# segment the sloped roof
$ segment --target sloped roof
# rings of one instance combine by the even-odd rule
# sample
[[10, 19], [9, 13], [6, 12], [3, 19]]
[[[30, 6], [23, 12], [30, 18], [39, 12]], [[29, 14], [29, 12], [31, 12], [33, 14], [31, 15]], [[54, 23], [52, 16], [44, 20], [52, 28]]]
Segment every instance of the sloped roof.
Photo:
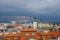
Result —
[[51, 33], [50, 31], [52, 38], [56, 38], [60, 36], [60, 31], [52, 31]]
[[17, 26], [22, 26], [22, 24], [11, 24], [8, 26], [19, 27]]
[[32, 28], [25, 28], [20, 31], [28, 32], [26, 31], [30, 32], [33, 32], [38, 31]]
[[20, 36], [20, 34], [18, 33], [16, 34], [4, 34], [4, 36]]
[[39, 32], [39, 35], [44, 36], [50, 36], [52, 34], [48, 32]]

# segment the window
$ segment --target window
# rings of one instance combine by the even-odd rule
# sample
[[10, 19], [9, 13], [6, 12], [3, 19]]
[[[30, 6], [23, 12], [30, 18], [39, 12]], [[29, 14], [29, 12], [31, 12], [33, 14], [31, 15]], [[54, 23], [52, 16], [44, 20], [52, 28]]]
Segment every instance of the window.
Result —
[[34, 36], [35, 34], [33, 31], [32, 35]]
[[32, 38], [27, 39], [30, 40], [36, 40], [38, 39]]
[[30, 35], [28, 34], [30, 33], [26, 33], [26, 36]]

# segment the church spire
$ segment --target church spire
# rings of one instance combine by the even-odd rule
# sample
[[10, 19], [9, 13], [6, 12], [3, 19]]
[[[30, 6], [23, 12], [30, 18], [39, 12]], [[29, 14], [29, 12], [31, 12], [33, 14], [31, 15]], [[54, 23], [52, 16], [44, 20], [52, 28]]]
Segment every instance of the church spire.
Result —
[[36, 22], [36, 17], [34, 17], [34, 22]]

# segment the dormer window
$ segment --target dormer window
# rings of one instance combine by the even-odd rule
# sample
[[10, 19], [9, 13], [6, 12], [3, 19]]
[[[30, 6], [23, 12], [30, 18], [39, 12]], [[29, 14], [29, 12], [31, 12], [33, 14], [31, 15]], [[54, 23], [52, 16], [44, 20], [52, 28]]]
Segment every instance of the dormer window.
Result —
[[35, 34], [33, 31], [32, 35], [34, 36]]
[[26, 36], [30, 35], [28, 34], [30, 33], [26, 33]]
[[30, 40], [36, 40], [38, 39], [32, 38], [27, 39]]

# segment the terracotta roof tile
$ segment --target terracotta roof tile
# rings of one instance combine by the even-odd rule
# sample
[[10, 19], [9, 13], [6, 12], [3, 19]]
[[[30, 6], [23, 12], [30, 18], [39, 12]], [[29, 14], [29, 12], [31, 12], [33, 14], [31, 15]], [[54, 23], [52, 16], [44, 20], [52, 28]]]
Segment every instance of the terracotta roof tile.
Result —
[[22, 24], [11, 24], [8, 26], [14, 26], [15, 27], [22, 26]]
[[24, 32], [30, 31], [28, 32], [33, 31], [31, 32], [36, 31], [35, 29], [31, 28], [25, 28], [20, 31], [26, 31]]
[[19, 36], [19, 34], [4, 34], [4, 36]]
[[49, 33], [43, 32], [39, 32], [39, 35], [47, 35], [45, 36], [50, 35], [52, 34], [48, 32]]
[[60, 31], [53, 31], [52, 33], [51, 31], [51, 36], [54, 38], [56, 38], [60, 36]]

